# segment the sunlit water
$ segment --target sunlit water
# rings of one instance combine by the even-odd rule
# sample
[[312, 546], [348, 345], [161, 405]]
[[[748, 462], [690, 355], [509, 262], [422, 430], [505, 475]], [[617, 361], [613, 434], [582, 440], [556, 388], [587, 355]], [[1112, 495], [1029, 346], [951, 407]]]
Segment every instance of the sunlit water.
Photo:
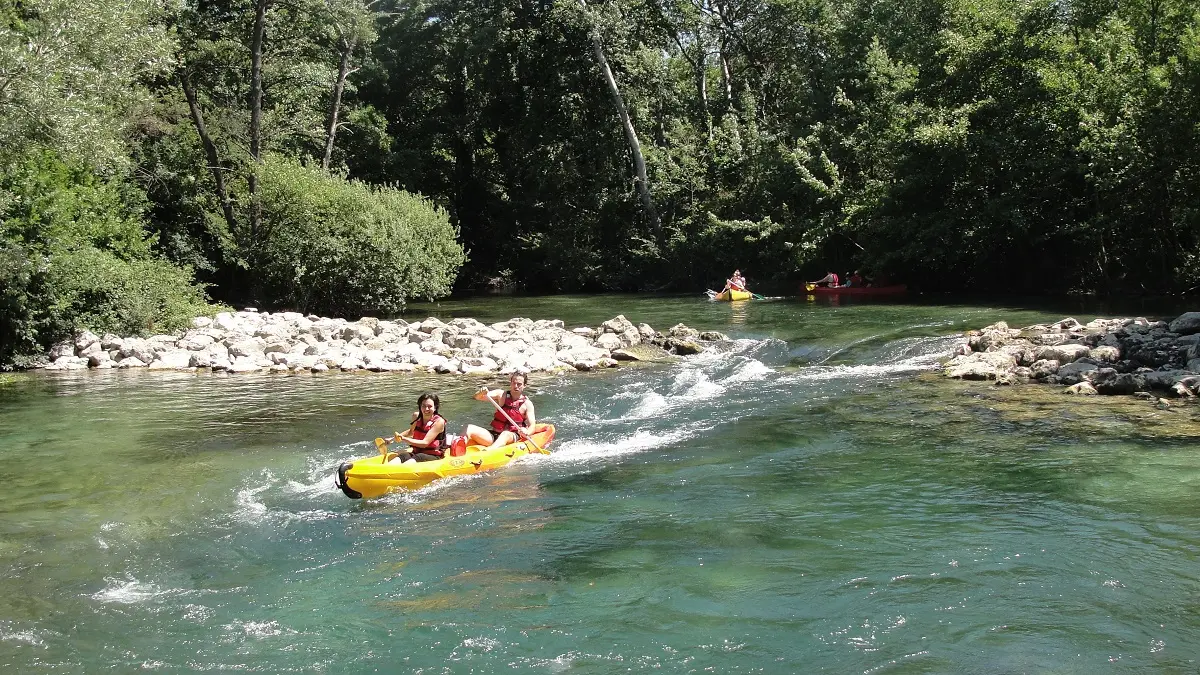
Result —
[[540, 672], [989, 673], [1198, 672], [1200, 666], [1200, 423], [1196, 405], [1160, 410], [1145, 401], [1067, 398], [1053, 389], [947, 382], [931, 372], [967, 329], [1004, 319], [1015, 325], [1062, 318], [1079, 310], [775, 300], [730, 305], [689, 298], [490, 298], [415, 308], [415, 313], [497, 320], [524, 315], [594, 326], [618, 313], [663, 330], [678, 322], [726, 332], [735, 340], [722, 349], [670, 365], [624, 367], [598, 374], [535, 375], [530, 386], [541, 417], [558, 425], [553, 455], [526, 457], [503, 469], [369, 502], [351, 501], [334, 488], [332, 474], [339, 461], [375, 453], [370, 440], [403, 425], [423, 389], [439, 390], [452, 425], [488, 420], [490, 412], [469, 397], [479, 378], [376, 374], [242, 375], [118, 372], [29, 375], [0, 386], [0, 667], [5, 672], [249, 671], [254, 672]]

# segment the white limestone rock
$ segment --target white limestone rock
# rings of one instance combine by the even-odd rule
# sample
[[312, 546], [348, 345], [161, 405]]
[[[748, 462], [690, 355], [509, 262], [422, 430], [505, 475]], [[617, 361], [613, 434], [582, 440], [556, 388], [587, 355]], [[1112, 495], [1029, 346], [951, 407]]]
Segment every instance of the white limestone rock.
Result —
[[147, 366], [151, 370], [178, 370], [190, 368], [191, 359], [193, 352], [185, 349], [174, 349], [165, 351], [157, 354], [157, 358]]

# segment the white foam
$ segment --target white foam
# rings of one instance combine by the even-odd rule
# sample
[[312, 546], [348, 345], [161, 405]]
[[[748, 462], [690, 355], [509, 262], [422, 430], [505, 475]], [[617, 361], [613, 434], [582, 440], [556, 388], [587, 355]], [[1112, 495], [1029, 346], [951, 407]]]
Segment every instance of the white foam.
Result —
[[775, 371], [758, 360], [753, 359], [749, 359], [736, 367], [731, 375], [723, 381], [728, 384], [762, 380], [767, 377]]
[[0, 621], [0, 640], [14, 642], [24, 643], [33, 646], [41, 647], [45, 645], [45, 640], [34, 631], [17, 629], [12, 621]]
[[268, 490], [275, 477], [269, 471], [262, 471], [263, 479], [259, 485], [239, 490], [236, 497], [237, 509], [234, 514], [234, 519], [247, 523], [254, 524], [259, 523], [266, 519], [268, 511], [267, 506], [258, 499], [259, 495]]
[[490, 652], [502, 646], [502, 643], [495, 639], [486, 637], [480, 637], [476, 638], [466, 638], [460, 645], [464, 648], [485, 652]]
[[184, 608], [183, 618], [192, 621], [199, 623], [203, 623], [215, 615], [215, 610], [207, 606], [195, 604], [186, 604]]
[[640, 418], [642, 419], [655, 416], [669, 408], [670, 404], [666, 397], [656, 392], [650, 391], [642, 395], [641, 404], [630, 412], [630, 417]]
[[[235, 633], [240, 632], [250, 638], [255, 638], [259, 639], [283, 634], [285, 630], [280, 627], [278, 622], [273, 620], [269, 621], [244, 621], [236, 620], [222, 627], [228, 631]], [[288, 629], [286, 632], [293, 634], [296, 632]]]
[[554, 453], [547, 458], [556, 463], [574, 464], [585, 463], [598, 458], [620, 456], [668, 446], [690, 439], [711, 427], [711, 422], [695, 422], [687, 425], [682, 425], [661, 433], [642, 430], [637, 430], [632, 434], [607, 440], [585, 438], [568, 440], [559, 445]]
[[165, 593], [160, 588], [153, 584], [141, 582], [136, 579], [119, 580], [112, 578], [104, 579], [110, 586], [91, 595], [92, 599], [106, 603], [135, 604], [154, 599]]
[[819, 380], [855, 379], [862, 379], [907, 373], [920, 372], [933, 369], [937, 365], [917, 363], [899, 363], [901, 364], [881, 365], [836, 366], [812, 366], [790, 375], [786, 379], [792, 381]]

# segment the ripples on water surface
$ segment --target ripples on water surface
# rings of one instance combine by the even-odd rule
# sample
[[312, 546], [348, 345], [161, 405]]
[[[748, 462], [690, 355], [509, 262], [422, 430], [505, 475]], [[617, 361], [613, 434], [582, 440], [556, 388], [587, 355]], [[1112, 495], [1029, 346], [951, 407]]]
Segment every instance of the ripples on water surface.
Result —
[[528, 457], [498, 472], [443, 481], [418, 492], [362, 503], [341, 496], [330, 478], [340, 460], [374, 453], [370, 440], [404, 422], [424, 388], [438, 389], [454, 426], [490, 417], [469, 395], [479, 380], [388, 375], [252, 376], [120, 372], [25, 376], [0, 387], [0, 567], [0, 665], [8, 672], [186, 671], [317, 672], [690, 672], [985, 673], [1198, 672], [1200, 615], [1198, 420], [1194, 405], [1162, 411], [1135, 400], [1067, 400], [1051, 389], [945, 382], [929, 373], [963, 330], [1003, 318], [1019, 326], [1066, 313], [1000, 308], [865, 304], [833, 306], [784, 300], [733, 306], [685, 298], [501, 299], [423, 308], [447, 316], [564, 318], [569, 325], [596, 324], [618, 312], [663, 330], [678, 321], [731, 334], [731, 346], [676, 364], [532, 379], [540, 415], [559, 426], [554, 455]]

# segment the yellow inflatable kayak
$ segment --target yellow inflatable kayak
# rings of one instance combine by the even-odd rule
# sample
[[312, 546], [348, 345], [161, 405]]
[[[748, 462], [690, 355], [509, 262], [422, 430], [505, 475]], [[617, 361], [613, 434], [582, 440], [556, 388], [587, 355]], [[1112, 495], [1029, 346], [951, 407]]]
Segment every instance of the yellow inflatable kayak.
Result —
[[483, 446], [468, 446], [462, 456], [448, 456], [439, 460], [403, 463], [397, 462], [387, 463], [386, 459], [395, 457], [395, 453], [382, 454], [343, 463], [337, 471], [335, 482], [345, 495], [354, 499], [379, 497], [397, 490], [417, 489], [439, 479], [451, 476], [479, 473], [503, 466], [516, 457], [537, 452], [539, 446], [545, 453], [555, 434], [555, 427], [550, 424], [536, 424], [532, 436], [533, 443], [523, 440], [487, 451]]
[[746, 291], [742, 291], [731, 289], [726, 289], [718, 293], [709, 291], [711, 299], [719, 301], [735, 301], [752, 299], [753, 293]]

